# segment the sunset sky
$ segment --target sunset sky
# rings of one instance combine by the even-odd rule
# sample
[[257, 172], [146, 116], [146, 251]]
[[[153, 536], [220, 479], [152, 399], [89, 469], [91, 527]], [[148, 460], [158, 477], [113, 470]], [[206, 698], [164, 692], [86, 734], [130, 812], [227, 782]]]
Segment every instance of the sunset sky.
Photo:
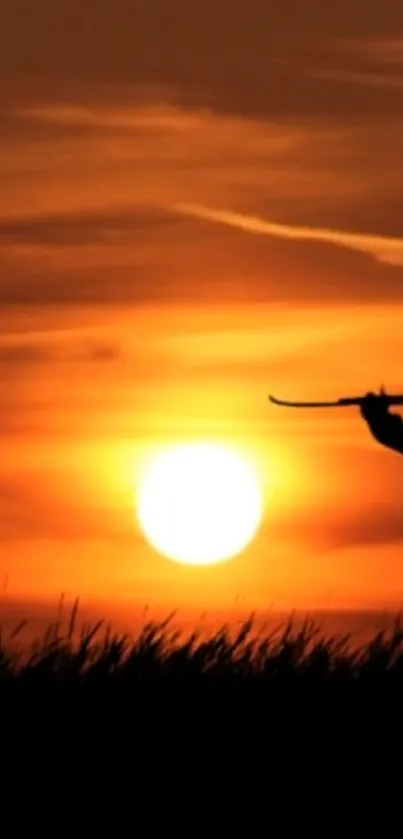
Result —
[[[86, 0], [2, 0], [0, 15], [0, 537], [0, 580], [8, 578], [8, 597], [55, 601], [62, 590], [94, 601], [196, 610], [288, 608], [389, 607], [403, 605], [403, 459], [373, 442], [356, 409], [294, 413], [268, 404], [269, 392], [285, 398], [327, 399], [380, 388], [403, 392], [403, 7], [400, 0], [342, 0], [330, 5], [322, 0]], [[235, 560], [212, 568], [185, 568], [160, 557], [145, 541], [136, 522], [134, 501], [139, 474], [148, 455], [168, 443], [202, 439], [229, 442], [254, 464], [264, 486], [265, 516], [255, 541]]]

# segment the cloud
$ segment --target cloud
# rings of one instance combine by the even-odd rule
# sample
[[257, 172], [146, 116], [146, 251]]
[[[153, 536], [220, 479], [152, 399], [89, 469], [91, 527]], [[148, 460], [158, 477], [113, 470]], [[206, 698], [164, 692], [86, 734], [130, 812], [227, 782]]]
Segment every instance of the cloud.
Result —
[[155, 233], [159, 228], [175, 228], [175, 220], [163, 210], [134, 205], [128, 206], [121, 206], [116, 209], [109, 207], [92, 211], [80, 210], [73, 212], [59, 212], [0, 219], [0, 245], [32, 245], [71, 246], [90, 245], [96, 243], [115, 243], [125, 237], [141, 236], [151, 230]]
[[[287, 497], [283, 506], [273, 511], [272, 529], [280, 537], [286, 538], [288, 533], [302, 541], [314, 551], [333, 550], [361, 545], [372, 546], [403, 541], [403, 522], [401, 504], [401, 479], [402, 457], [388, 451], [373, 440], [356, 415], [357, 435], [356, 442], [348, 443], [342, 431], [338, 440], [329, 438], [326, 443], [313, 433], [312, 438], [303, 431], [305, 454], [313, 472], [312, 484], [307, 473], [304, 477], [305, 485], [304, 496], [291, 510], [287, 508]], [[337, 422], [337, 418], [329, 418], [326, 426], [329, 432], [331, 423]], [[348, 415], [343, 418], [348, 422]], [[300, 419], [299, 428], [303, 427]]]
[[91, 362], [102, 363], [119, 361], [123, 356], [123, 350], [117, 342], [111, 341], [103, 341], [89, 337], [85, 339], [71, 339], [67, 341], [54, 341], [46, 339], [34, 343], [26, 339], [3, 339], [0, 343], [0, 377], [16, 375], [18, 370], [26, 371], [36, 365], [63, 363], [87, 363]]
[[[43, 108], [53, 99], [64, 96], [73, 110], [88, 97], [111, 102], [124, 98], [128, 103], [148, 90], [151, 99], [165, 90], [165, 97], [189, 107], [207, 107], [222, 112], [265, 116], [316, 115], [323, 117], [400, 113], [399, 99], [376, 90], [370, 98], [362, 96], [359, 89], [343, 90], [329, 98], [327, 81], [312, 78], [309, 71], [325, 62], [329, 53], [337, 51], [337, 70], [349, 70], [351, 61], [376, 62], [378, 54], [391, 45], [391, 52], [398, 55], [402, 24], [399, 3], [385, 5], [384, 0], [355, 0], [353, 15], [350, 0], [342, 0], [330, 6], [321, 0], [285, 0], [280, 4], [268, 4], [266, 0], [250, 0], [247, 11], [244, 3], [221, 0], [219, 6], [212, 0], [171, 0], [169, 16], [165, 0], [128, 5], [127, 0], [115, 0], [112, 12], [109, 0], [98, 0], [96, 14], [96, 39], [94, 35], [94, 10], [78, 0], [36, 0], [34, 8], [25, 8], [23, 16], [14, 0], [3, 0], [0, 36], [0, 74], [17, 88], [25, 85], [25, 93], [16, 98], [33, 103], [39, 92]], [[361, 52], [345, 44], [347, 34], [352, 44], [362, 43]]]
[[[3, 218], [2, 243], [14, 243], [35, 241], [36, 234], [45, 244], [58, 243], [58, 234], [71, 244], [120, 236], [165, 224], [158, 206], [179, 201], [195, 202], [209, 206], [221, 206], [281, 218], [304, 224], [321, 219], [321, 226], [378, 231], [392, 235], [400, 229], [398, 208], [402, 187], [400, 151], [403, 140], [403, 126], [391, 117], [370, 125], [352, 121], [327, 124], [319, 117], [311, 121], [249, 120], [165, 105], [111, 108], [93, 103], [84, 110], [56, 102], [47, 109], [37, 109], [35, 119], [17, 120], [13, 141], [1, 139], [0, 172], [1, 183], [0, 214]], [[32, 220], [26, 215], [29, 206]]]
[[15, 368], [19, 366], [28, 366], [34, 364], [46, 362], [53, 359], [54, 355], [50, 348], [39, 344], [8, 344], [4, 345], [0, 345], [0, 365]]
[[[403, 68], [403, 31], [399, 33], [399, 27], [396, 27], [396, 32], [383, 37], [379, 32], [377, 37], [358, 37], [354, 38], [348, 37], [341, 38], [333, 40], [335, 47], [345, 53], [350, 53], [352, 56], [367, 60], [368, 63], [381, 65], [385, 65], [399, 69]], [[400, 29], [403, 29], [402, 23]]]
[[251, 233], [298, 241], [310, 241], [334, 245], [367, 254], [379, 261], [394, 265], [403, 265], [403, 238], [396, 238], [361, 234], [320, 228], [296, 226], [275, 223], [255, 216], [251, 216], [226, 210], [220, 210], [196, 204], [179, 203], [170, 207], [173, 212], [233, 227]]
[[66, 492], [66, 472], [62, 473], [56, 468], [46, 468], [32, 475], [27, 475], [15, 473], [13, 477], [1, 477], [0, 482], [0, 543], [15, 542], [20, 540], [61, 539], [67, 542], [71, 540], [111, 538], [116, 545], [119, 540], [131, 538], [133, 544], [133, 527], [129, 511], [117, 514], [111, 498], [109, 506], [105, 504], [105, 500], [98, 497], [94, 487], [91, 498], [80, 485], [79, 479], [75, 475], [75, 484], [69, 484]]
[[321, 79], [327, 81], [350, 85], [362, 85], [376, 88], [387, 89], [403, 89], [403, 76], [392, 76], [385, 73], [368, 72], [362, 71], [360, 72], [348, 70], [332, 70], [317, 70], [312, 73], [313, 78]]
[[104, 129], [116, 129], [117, 132], [139, 130], [147, 134], [151, 132], [172, 132], [179, 134], [192, 129], [198, 129], [203, 121], [203, 114], [196, 111], [186, 113], [180, 108], [168, 103], [162, 103], [158, 106], [151, 102], [142, 106], [140, 102], [134, 107], [112, 107], [107, 105], [95, 107], [91, 105], [84, 106], [76, 105], [59, 105], [13, 108], [12, 113], [14, 117], [26, 121], [32, 121], [50, 125], [70, 126], [77, 128]]
[[[399, 543], [403, 543], [403, 525], [400, 508], [376, 510], [370, 508], [363, 499], [363, 511], [357, 514], [355, 518], [349, 514], [348, 510], [343, 510], [343, 518], [336, 510], [327, 510], [326, 519], [317, 521], [311, 519], [307, 512], [305, 522], [299, 519], [293, 520], [291, 514], [287, 522], [277, 526], [272, 523], [271, 528], [273, 537], [280, 539], [292, 536], [295, 540], [299, 540], [314, 552], [329, 551], [336, 551], [344, 548], [361, 546], [369, 548], [375, 546]], [[331, 565], [332, 559], [330, 555], [329, 564]]]
[[[372, 78], [393, 85], [397, 68], [381, 65], [374, 53], [385, 53], [390, 39], [398, 56], [399, 28], [392, 16], [376, 1], [358, 23], [347, 2], [327, 10], [318, 2], [286, 2], [275, 8], [254, 0], [249, 16], [225, 0], [218, 11], [210, 2], [197, 2], [190, 10], [182, 0], [173, 0], [181, 32], [168, 29], [158, 47], [153, 40], [153, 18], [166, 15], [166, 7], [158, 0], [153, 12], [141, 5], [134, 34], [125, 27], [132, 13], [124, 0], [117, 0], [116, 14], [101, 0], [97, 14], [100, 40], [86, 39], [94, 18], [86, 9], [38, 0], [35, 13], [21, 20], [10, 0], [4, 0], [10, 29], [0, 63], [7, 57], [20, 63], [18, 77], [8, 79], [0, 94], [8, 106], [1, 112], [0, 169], [0, 301], [5, 305], [135, 305], [148, 300], [231, 299], [326, 299], [330, 300], [401, 299], [401, 228], [403, 123], [396, 91], [355, 84], [353, 78]], [[161, 212], [157, 207], [196, 203], [206, 208], [229, 208], [239, 216], [273, 220], [270, 234], [249, 242], [234, 228], [195, 223], [183, 215]], [[44, 73], [30, 71], [32, 56], [21, 53], [28, 34]], [[56, 36], [51, 45], [43, 36], [53, 20]], [[75, 13], [80, 15], [81, 29], [71, 27]], [[334, 74], [340, 81], [313, 77]], [[296, 24], [290, 32], [290, 14]]]
[[[93, 231], [88, 229], [89, 244], [71, 244], [62, 241], [67, 236], [70, 240], [75, 235], [73, 230], [55, 227], [50, 233], [55, 242], [48, 244], [40, 243], [45, 231], [34, 222], [29, 233], [31, 241], [5, 245], [0, 251], [0, 303], [9, 309], [18, 306], [41, 306], [50, 311], [55, 307], [95, 307], [90, 318], [97, 318], [95, 309], [107, 305], [113, 307], [126, 306], [131, 308], [149, 302], [186, 304], [191, 301], [222, 303], [259, 301], [263, 303], [323, 301], [369, 304], [374, 301], [400, 301], [403, 297], [401, 266], [391, 264], [392, 255], [388, 254], [389, 264], [361, 250], [341, 246], [342, 242], [315, 239], [315, 227], [307, 238], [293, 238], [294, 226], [286, 226], [287, 236], [268, 234], [256, 236], [240, 235], [237, 225], [220, 224], [171, 211], [170, 216], [177, 219], [176, 225], [149, 226], [130, 234], [130, 218], [119, 237], [92, 243]], [[21, 230], [18, 235], [27, 236], [26, 232]]]
[[391, 505], [382, 509], [371, 509], [367, 507], [364, 512], [357, 516], [355, 520], [346, 512], [343, 520], [333, 522], [330, 516], [326, 526], [322, 525], [317, 527], [314, 534], [318, 545], [322, 540], [326, 547], [333, 550], [351, 546], [370, 546], [403, 542], [403, 524], [400, 506], [393, 503], [391, 498]]

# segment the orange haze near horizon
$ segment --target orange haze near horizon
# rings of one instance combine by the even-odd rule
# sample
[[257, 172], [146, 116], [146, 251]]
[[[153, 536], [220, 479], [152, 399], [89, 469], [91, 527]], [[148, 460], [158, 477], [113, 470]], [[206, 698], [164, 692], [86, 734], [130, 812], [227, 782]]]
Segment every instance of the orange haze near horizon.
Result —
[[[403, 253], [401, 152], [403, 137], [403, 19], [378, 0], [356, 0], [357, 17], [346, 0], [333, 11], [316, 1], [285, 0], [280, 10], [263, 0], [253, 0], [247, 26], [239, 3], [174, 2], [179, 28], [167, 31], [165, 1], [130, 9], [124, 0], [99, 3], [96, 39], [89, 10], [74, 0], [37, 0], [35, 14], [18, 12], [14, 0], [5, 0], [0, 31], [1, 114], [0, 157], [0, 538], [0, 574], [7, 583], [7, 596], [37, 602], [56, 602], [62, 591], [95, 604], [110, 602], [126, 608], [231, 613], [235, 610], [401, 608], [403, 601], [403, 459], [374, 443], [356, 410], [294, 412], [269, 405], [268, 393], [295, 399], [331, 399], [380, 387], [402, 392]], [[169, 444], [192, 441], [223, 442], [251, 461], [264, 487], [264, 518], [256, 537], [238, 557], [221, 565], [204, 568], [178, 566], [157, 554], [144, 538], [135, 518], [134, 500], [142, 468], [149, 455]]]

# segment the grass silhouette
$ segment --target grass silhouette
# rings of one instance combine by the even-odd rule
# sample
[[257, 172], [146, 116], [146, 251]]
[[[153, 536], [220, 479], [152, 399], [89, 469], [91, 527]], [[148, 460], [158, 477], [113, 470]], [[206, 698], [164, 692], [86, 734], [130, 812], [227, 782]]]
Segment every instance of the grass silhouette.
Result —
[[[192, 785], [223, 790], [224, 779], [230, 778], [239, 800], [243, 800], [251, 777], [253, 802], [257, 770], [263, 779], [271, 775], [288, 790], [306, 780], [304, 773], [293, 773], [301, 761], [314, 762], [317, 781], [324, 768], [343, 764], [343, 779], [349, 767], [355, 773], [374, 769], [373, 754], [397, 747], [403, 704], [403, 623], [398, 616], [389, 630], [378, 632], [360, 647], [352, 634], [326, 636], [319, 625], [307, 618], [301, 625], [292, 617], [270, 631], [259, 629], [253, 616], [237, 627], [229, 625], [209, 634], [198, 631], [188, 633], [173, 626], [173, 614], [162, 621], [145, 621], [133, 635], [116, 632], [101, 621], [80, 625], [77, 600], [66, 622], [57, 620], [33, 642], [23, 643], [24, 621], [0, 636], [0, 719], [4, 765], [17, 761], [15, 776], [31, 759], [47, 764], [47, 785], [52, 772], [67, 771], [87, 790], [90, 778], [102, 778], [107, 788], [105, 802], [116, 784], [116, 808], [121, 808], [123, 784], [135, 776], [158, 807], [158, 790], [169, 782]], [[105, 803], [97, 799], [96, 811], [100, 814]], [[186, 801], [182, 794], [180, 808], [185, 808]], [[221, 790], [220, 803], [227, 800]]]
[[162, 621], [148, 621], [132, 636], [115, 632], [102, 621], [80, 627], [78, 622], [79, 600], [74, 603], [65, 628], [60, 620], [50, 624], [45, 633], [28, 646], [19, 643], [26, 622], [20, 622], [7, 636], [3, 630], [0, 636], [0, 696], [41, 693], [52, 690], [80, 693], [95, 689], [100, 698], [110, 693], [133, 698], [149, 692], [180, 689], [217, 691], [228, 688], [234, 693], [245, 690], [256, 692], [269, 698], [277, 693], [299, 695], [321, 691], [338, 693], [378, 688], [403, 691], [403, 624], [399, 615], [390, 629], [377, 632], [366, 642], [357, 647], [352, 634], [324, 635], [319, 624], [308, 618], [298, 627], [292, 617], [271, 631], [257, 631], [253, 615], [237, 629], [227, 625], [205, 637], [199, 630], [188, 634], [172, 626], [173, 614]]

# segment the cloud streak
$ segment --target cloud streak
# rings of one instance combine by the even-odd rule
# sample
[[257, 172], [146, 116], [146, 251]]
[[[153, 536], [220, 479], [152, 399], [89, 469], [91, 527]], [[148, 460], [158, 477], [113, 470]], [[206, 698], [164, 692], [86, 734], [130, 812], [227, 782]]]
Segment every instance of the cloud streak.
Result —
[[227, 210], [220, 210], [193, 203], [177, 203], [170, 207], [172, 212], [199, 219], [214, 222], [256, 234], [270, 236], [283, 239], [326, 243], [369, 255], [380, 262], [396, 265], [403, 265], [403, 238], [371, 235], [316, 227], [298, 226], [277, 223], [252, 215], [247, 215]]

